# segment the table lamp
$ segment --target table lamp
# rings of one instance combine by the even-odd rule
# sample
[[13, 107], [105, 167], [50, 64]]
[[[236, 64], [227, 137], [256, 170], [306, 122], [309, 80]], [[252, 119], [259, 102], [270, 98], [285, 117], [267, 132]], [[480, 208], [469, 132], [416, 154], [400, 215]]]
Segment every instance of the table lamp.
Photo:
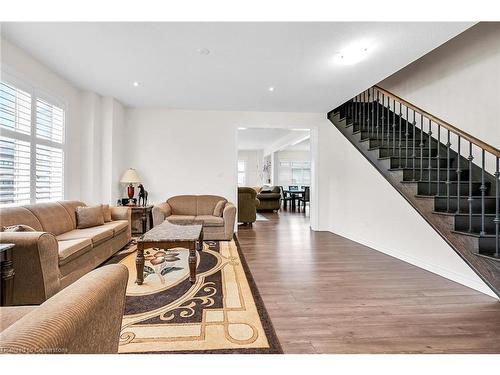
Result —
[[128, 183], [127, 192], [129, 200], [131, 200], [134, 196], [134, 188], [133, 184], [135, 183], [139, 183], [141, 182], [139, 177], [135, 169], [131, 168], [129, 168], [124, 174], [121, 179], [120, 182], [124, 183]]

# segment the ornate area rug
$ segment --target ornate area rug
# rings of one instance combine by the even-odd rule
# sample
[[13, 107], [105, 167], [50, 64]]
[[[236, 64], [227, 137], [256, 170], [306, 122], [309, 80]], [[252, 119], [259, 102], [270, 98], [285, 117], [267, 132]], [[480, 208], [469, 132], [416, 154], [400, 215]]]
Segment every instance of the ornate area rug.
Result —
[[136, 246], [135, 241], [114, 256], [108, 263], [123, 263], [129, 270], [129, 277], [119, 350], [120, 353], [161, 353], [170, 352], [193, 353], [282, 353], [281, 347], [237, 241], [205, 241], [203, 251], [198, 252], [197, 279], [194, 284], [189, 283], [188, 250], [180, 248], [167, 250], [153, 249], [145, 250], [146, 263], [144, 284], [139, 286], [135, 282], [135, 264]]

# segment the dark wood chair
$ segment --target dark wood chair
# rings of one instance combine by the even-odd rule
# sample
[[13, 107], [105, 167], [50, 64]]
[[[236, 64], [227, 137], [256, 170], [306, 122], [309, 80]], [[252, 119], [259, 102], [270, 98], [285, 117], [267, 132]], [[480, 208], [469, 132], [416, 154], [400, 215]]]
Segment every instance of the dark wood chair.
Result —
[[310, 187], [308, 186], [304, 186], [304, 193], [299, 199], [298, 197], [299, 212], [300, 210], [301, 202], [303, 203], [304, 211], [305, 213], [306, 205], [306, 204], [310, 202]]
[[293, 198], [291, 196], [284, 192], [283, 186], [279, 186], [280, 189], [281, 199], [283, 203], [283, 207], [286, 208], [288, 207], [288, 202], [291, 202]]
[[297, 185], [291, 185], [290, 187], [289, 185], [289, 190], [299, 190], [299, 186]]

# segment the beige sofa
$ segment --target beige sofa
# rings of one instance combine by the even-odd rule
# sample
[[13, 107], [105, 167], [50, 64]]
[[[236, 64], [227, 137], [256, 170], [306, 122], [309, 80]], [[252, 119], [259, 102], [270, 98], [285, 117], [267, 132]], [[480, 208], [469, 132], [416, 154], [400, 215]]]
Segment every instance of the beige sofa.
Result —
[[76, 220], [75, 209], [79, 206], [86, 206], [82, 201], [60, 201], [9, 208], [2, 208], [0, 214], [0, 226], [23, 224], [34, 228], [36, 232], [0, 232], [0, 243], [14, 243], [15, 247], [12, 252], [13, 264], [15, 271], [15, 275], [13, 283], [13, 305], [21, 305], [40, 304], [102, 263], [131, 241], [130, 210], [125, 207], [111, 207], [112, 221], [99, 226], [82, 229], [76, 229]]
[[84, 276], [39, 306], [0, 307], [0, 353], [52, 354], [67, 353], [114, 353], [118, 352], [119, 338], [124, 308], [125, 294], [128, 277], [127, 268], [123, 265], [116, 264], [99, 268]]
[[[236, 215], [236, 207], [224, 198], [219, 196], [207, 195], [182, 195], [169, 198], [166, 202], [153, 206], [153, 222], [155, 226], [161, 223], [165, 220], [175, 224], [189, 223], [195, 220], [203, 223], [204, 240], [225, 240], [229, 241], [233, 238]], [[222, 216], [214, 216], [214, 210], [217, 204], [220, 200], [224, 201], [224, 207], [222, 211]]]

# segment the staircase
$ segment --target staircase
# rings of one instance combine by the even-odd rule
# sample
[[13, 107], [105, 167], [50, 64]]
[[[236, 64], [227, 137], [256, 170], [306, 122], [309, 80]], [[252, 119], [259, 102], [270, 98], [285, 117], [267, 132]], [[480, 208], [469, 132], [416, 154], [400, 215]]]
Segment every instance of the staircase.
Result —
[[328, 118], [340, 131], [447, 242], [478, 275], [500, 296], [500, 235], [499, 231], [500, 217], [500, 177], [499, 166], [500, 150], [468, 134], [380, 87], [375, 85], [328, 113]]

